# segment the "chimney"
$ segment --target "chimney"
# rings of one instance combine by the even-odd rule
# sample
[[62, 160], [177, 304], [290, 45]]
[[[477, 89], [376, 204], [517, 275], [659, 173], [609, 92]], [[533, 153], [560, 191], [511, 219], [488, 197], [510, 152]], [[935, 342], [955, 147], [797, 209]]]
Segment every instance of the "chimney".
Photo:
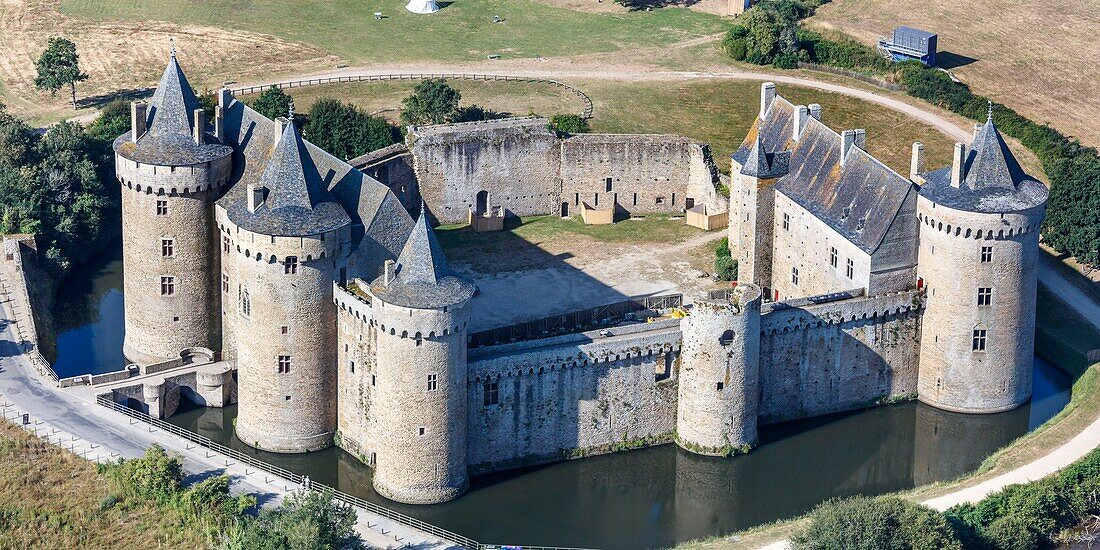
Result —
[[396, 263], [393, 259], [389, 259], [385, 261], [384, 265], [383, 284], [388, 286], [396, 277]]
[[206, 112], [201, 108], [194, 110], [193, 115], [194, 122], [193, 131], [193, 138], [196, 144], [203, 145], [205, 140]]
[[866, 148], [866, 129], [855, 129], [855, 140], [854, 144], [858, 147], [865, 150]]
[[792, 139], [797, 142], [807, 123], [810, 116], [809, 109], [805, 106], [797, 106], [794, 115], [792, 128], [793, 132]]
[[951, 171], [951, 187], [959, 188], [961, 183], [964, 178], [964, 165], [966, 153], [964, 143], [957, 142], [954, 148], [953, 159]]
[[912, 148], [911, 161], [910, 180], [916, 182], [921, 183], [924, 179], [919, 175], [924, 173], [924, 144], [918, 141], [913, 143]]
[[808, 106], [810, 115], [814, 118], [820, 121], [822, 113], [822, 108], [820, 104], [813, 103]]
[[224, 130], [224, 117], [223, 112], [224, 112], [221, 108], [215, 109], [214, 134], [217, 139], [223, 142], [225, 141]]
[[249, 212], [255, 212], [258, 207], [262, 205], [265, 200], [266, 188], [261, 186], [249, 185], [247, 189], [248, 207]]
[[131, 140], [135, 142], [145, 133], [147, 129], [146, 125], [147, 121], [148, 107], [148, 103], [137, 101], [131, 102]]
[[853, 147], [858, 146], [858, 134], [861, 130], [846, 130], [842, 132], [841, 139], [841, 146], [842, 144], [840, 163], [842, 167], [846, 162], [846, 158]]
[[231, 91], [227, 88], [223, 87], [217, 91], [218, 109], [222, 111], [226, 110], [233, 99]]
[[774, 100], [776, 95], [776, 90], [774, 82], [766, 82], [761, 84], [761, 89], [760, 94], [761, 100], [759, 116], [761, 120], [765, 118], [767, 112]]

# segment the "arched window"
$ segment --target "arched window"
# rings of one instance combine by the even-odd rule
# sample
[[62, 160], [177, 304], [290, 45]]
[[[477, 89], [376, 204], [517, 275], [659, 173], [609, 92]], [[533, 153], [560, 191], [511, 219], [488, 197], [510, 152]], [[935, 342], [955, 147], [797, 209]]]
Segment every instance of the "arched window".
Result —
[[246, 317], [250, 316], [250, 299], [248, 289], [242, 285], [239, 285], [238, 299], [239, 303], [239, 312]]
[[488, 210], [488, 192], [484, 190], [477, 192], [476, 198], [475, 209], [475, 213], [480, 214], [486, 213]]
[[727, 345], [731, 344], [734, 340], [734, 332], [735, 331], [731, 330], [724, 331], [719, 340], [720, 345]]

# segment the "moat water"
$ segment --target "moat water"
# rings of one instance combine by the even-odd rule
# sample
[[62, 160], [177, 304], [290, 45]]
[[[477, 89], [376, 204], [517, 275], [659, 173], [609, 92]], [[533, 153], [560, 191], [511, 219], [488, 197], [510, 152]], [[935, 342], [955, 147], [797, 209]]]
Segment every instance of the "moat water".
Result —
[[[763, 427], [760, 431], [760, 447], [748, 455], [727, 459], [699, 457], [669, 445], [474, 478], [469, 493], [450, 503], [431, 506], [406, 506], [388, 501], [372, 492], [370, 469], [339, 448], [303, 455], [282, 455], [255, 451], [233, 437], [232, 423], [237, 408], [207, 409], [187, 405], [170, 422], [326, 484], [487, 543], [612, 548], [657, 548], [696, 538], [725, 533], [800, 514], [829, 498], [860, 494], [875, 495], [954, 478], [974, 470], [991, 453], [1055, 415], [1068, 401], [1071, 381], [1056, 368], [1036, 358], [1033, 402], [1018, 409], [997, 415], [966, 415], [947, 412], [912, 402]], [[55, 367], [60, 377], [122, 368], [123, 317], [121, 253], [112, 248], [60, 286], [55, 312], [58, 346]]]

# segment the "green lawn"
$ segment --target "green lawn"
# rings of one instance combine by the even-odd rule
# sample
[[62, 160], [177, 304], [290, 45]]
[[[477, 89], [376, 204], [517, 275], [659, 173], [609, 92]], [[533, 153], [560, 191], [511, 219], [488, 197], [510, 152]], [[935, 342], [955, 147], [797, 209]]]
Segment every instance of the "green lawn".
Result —
[[[229, 28], [264, 33], [299, 42], [313, 44], [354, 63], [413, 61], [417, 60], [452, 61], [483, 59], [490, 53], [506, 57], [563, 56], [669, 44], [691, 38], [720, 32], [729, 27], [729, 22], [720, 17], [677, 7], [627, 13], [595, 14], [557, 8], [529, 0], [458, 0], [432, 15], [415, 15], [404, 10], [404, 0], [263, 0], [64, 0], [60, 10], [67, 15], [97, 19], [156, 20]], [[387, 18], [375, 21], [373, 12], [382, 11]], [[497, 14], [504, 20], [496, 25], [491, 20]]]

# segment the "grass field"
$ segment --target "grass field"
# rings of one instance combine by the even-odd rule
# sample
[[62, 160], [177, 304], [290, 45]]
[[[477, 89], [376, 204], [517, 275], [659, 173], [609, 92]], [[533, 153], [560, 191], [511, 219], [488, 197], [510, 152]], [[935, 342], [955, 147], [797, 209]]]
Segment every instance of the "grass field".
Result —
[[[722, 31], [730, 24], [719, 17], [683, 8], [600, 14], [564, 9], [529, 0], [456, 0], [432, 16], [414, 15], [404, 9], [404, 0], [267, 0], [263, 2], [244, 0], [63, 0], [61, 9], [64, 14], [99, 20], [156, 20], [184, 24], [217, 26], [273, 35], [291, 41], [314, 45], [354, 63], [380, 63], [418, 60], [453, 61], [484, 59], [489, 53], [510, 57], [561, 56], [626, 49], [638, 46], [658, 46]], [[373, 13], [381, 11], [386, 17], [376, 21]], [[494, 25], [493, 16], [498, 14], [503, 21]]]
[[973, 0], [966, 2], [950, 0], [932, 0], [918, 4], [885, 0], [836, 0], [822, 7], [808, 23], [812, 26], [839, 29], [870, 45], [899, 25], [907, 24], [939, 33], [939, 50], [973, 59], [971, 63], [951, 69], [952, 73], [978, 91], [1010, 106], [1036, 121], [1048, 123], [1090, 145], [1100, 145], [1100, 128], [1095, 114], [1100, 108], [1100, 53], [1095, 30], [1100, 24], [1100, 0], [1087, 0], [1072, 2], [1033, 2], [1022, 0]]
[[112, 500], [109, 480], [97, 471], [94, 464], [49, 444], [5, 421], [0, 421], [0, 500], [0, 548], [204, 548], [209, 545], [204, 533], [180, 519], [177, 512], [150, 502], [123, 497]]
[[[595, 106], [592, 131], [612, 133], [664, 133], [679, 134], [711, 144], [716, 162], [725, 173], [729, 171], [729, 156], [740, 143], [755, 118], [758, 107], [759, 83], [747, 81], [704, 80], [682, 81], [623, 81], [602, 79], [573, 82], [591, 97]], [[952, 146], [950, 140], [932, 127], [917, 123], [905, 115], [864, 101], [836, 94], [783, 85], [778, 92], [798, 104], [819, 103], [823, 106], [823, 120], [836, 130], [867, 128], [869, 151], [901, 174], [908, 174], [911, 143], [918, 140], [925, 142], [928, 166], [949, 165]], [[577, 97], [557, 87], [544, 84], [468, 81], [455, 80], [450, 83], [462, 92], [464, 106], [475, 103], [494, 110], [521, 115], [534, 113], [546, 116], [564, 112], [577, 112], [581, 106]], [[319, 97], [333, 97], [356, 104], [370, 111], [394, 109], [383, 114], [392, 119], [396, 118], [402, 99], [411, 93], [412, 81], [391, 81], [347, 84], [332, 84], [289, 90], [299, 108], [305, 109]]]

